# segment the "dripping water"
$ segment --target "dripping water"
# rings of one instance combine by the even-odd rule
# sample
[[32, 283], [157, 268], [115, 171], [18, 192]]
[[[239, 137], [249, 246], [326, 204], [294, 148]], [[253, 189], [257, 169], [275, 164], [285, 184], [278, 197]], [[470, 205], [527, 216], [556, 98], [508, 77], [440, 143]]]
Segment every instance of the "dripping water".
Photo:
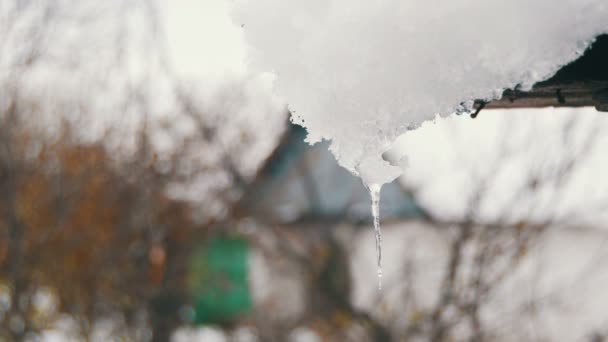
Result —
[[381, 290], [382, 286], [382, 268], [381, 264], [382, 254], [381, 248], [382, 240], [382, 235], [380, 225], [379, 207], [380, 201], [380, 197], [381, 185], [375, 184], [371, 184], [368, 188], [370, 193], [371, 201], [371, 209], [373, 218], [373, 222], [375, 234], [376, 247], [377, 263], [378, 289]]

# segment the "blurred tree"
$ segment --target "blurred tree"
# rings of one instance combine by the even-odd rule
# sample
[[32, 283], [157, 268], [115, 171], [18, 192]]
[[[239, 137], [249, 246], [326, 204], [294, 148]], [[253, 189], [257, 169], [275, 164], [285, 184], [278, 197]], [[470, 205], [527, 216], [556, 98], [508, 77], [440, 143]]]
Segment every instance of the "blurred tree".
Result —
[[57, 312], [66, 313], [78, 318], [81, 337], [88, 337], [96, 320], [120, 315], [126, 326], [134, 326], [139, 314], [146, 314], [156, 340], [165, 340], [179, 323], [178, 309], [189, 299], [185, 282], [190, 249], [204, 237], [205, 229], [193, 221], [190, 204], [167, 197], [164, 191], [170, 176], [158, 171], [157, 161], [144, 142], [146, 133], [142, 132], [135, 160], [126, 167], [109, 157], [108, 151], [101, 143], [83, 144], [74, 140], [70, 126], [64, 126], [60, 136], [52, 141], [29, 130], [16, 117], [4, 118], [0, 127], [0, 190], [2, 202], [0, 253], [0, 279], [9, 290], [10, 303], [2, 315], [2, 335], [13, 340], [18, 340], [47, 327], [53, 320], [39, 320], [34, 297], [44, 288], [58, 301]]
[[[108, 318], [115, 326], [112, 333], [133, 340], [167, 341], [175, 328], [184, 322], [179, 310], [190, 301], [187, 282], [189, 260], [193, 249], [201, 243], [218, 220], [229, 220], [228, 208], [245, 183], [241, 163], [235, 162], [251, 144], [241, 127], [228, 127], [224, 119], [236, 115], [252, 96], [229, 86], [214, 113], [204, 111], [191, 94], [172, 77], [166, 54], [158, 40], [162, 29], [155, 1], [134, 2], [119, 0], [104, 4], [89, 0], [79, 3], [12, 0], [0, 3], [0, 169], [0, 294], [7, 302], [0, 301], [0, 339], [22, 340], [52, 326], [62, 314], [67, 314], [77, 323], [78, 339], [88, 339], [99, 321]], [[113, 124], [100, 138], [91, 132], [104, 117], [130, 118], [132, 125]], [[41, 298], [52, 299], [52, 308], [40, 311]], [[159, 153], [159, 141], [168, 141], [172, 147]], [[128, 21], [141, 19], [145, 29]], [[158, 98], [165, 96], [166, 103], [159, 104]], [[233, 136], [227, 142], [225, 129]]]

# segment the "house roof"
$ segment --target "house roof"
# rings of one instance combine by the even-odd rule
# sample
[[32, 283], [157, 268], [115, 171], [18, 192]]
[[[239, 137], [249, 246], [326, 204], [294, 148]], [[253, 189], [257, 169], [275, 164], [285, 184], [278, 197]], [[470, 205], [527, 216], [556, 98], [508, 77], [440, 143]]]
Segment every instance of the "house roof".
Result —
[[[333, 156], [328, 150], [328, 142], [320, 143], [311, 146], [304, 142], [306, 132], [304, 128], [290, 124], [279, 144], [263, 166], [238, 205], [241, 215], [253, 216], [275, 223], [326, 223], [347, 221], [354, 222], [367, 222], [371, 220], [370, 197], [361, 180], [338, 165]], [[417, 205], [410, 194], [397, 182], [383, 186], [382, 195], [381, 217], [388, 220], [419, 217], [424, 213]]]
[[476, 102], [476, 108], [513, 108], [536, 107], [577, 107], [592, 106], [601, 111], [608, 111], [608, 35], [600, 35], [589, 49], [578, 59], [560, 69], [554, 76], [547, 80], [536, 84], [530, 91], [523, 91], [516, 89], [509, 89], [504, 92], [502, 98], [486, 104], [480, 101]]

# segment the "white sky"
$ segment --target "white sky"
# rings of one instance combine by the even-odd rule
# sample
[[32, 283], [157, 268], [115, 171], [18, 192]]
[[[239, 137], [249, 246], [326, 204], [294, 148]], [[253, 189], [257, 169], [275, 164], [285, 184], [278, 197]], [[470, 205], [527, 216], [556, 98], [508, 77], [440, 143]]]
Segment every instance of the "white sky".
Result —
[[245, 73], [245, 59], [246, 53], [242, 35], [242, 29], [231, 20], [230, 13], [230, 2], [226, 0], [172, 0], [166, 2], [166, 21], [169, 45], [176, 69], [184, 75], [209, 79], [220, 80], [228, 75], [241, 75]]
[[[597, 111], [593, 108], [541, 108], [543, 109], [483, 110], [475, 121], [466, 116], [454, 117], [426, 123], [421, 128], [401, 136], [394, 147], [408, 155], [409, 163], [404, 179], [421, 189], [422, 199], [432, 208], [444, 216], [461, 216], [473, 192], [482, 180], [489, 179], [488, 190], [489, 195], [480, 214], [486, 217], [495, 217], [510, 210], [514, 216], [522, 215], [532, 207], [538, 213], [531, 216], [537, 217], [551, 213], [569, 216], [564, 219], [580, 222], [582, 214], [587, 222], [605, 219], [604, 210], [592, 206], [608, 204], [607, 182], [608, 162], [604, 154], [608, 147], [608, 115]], [[575, 165], [574, 177], [556, 190], [555, 186], [542, 187], [535, 193], [518, 200], [518, 208], [509, 205], [512, 194], [530, 180], [530, 172], [540, 170], [545, 174], [555, 171], [560, 160], [571, 154], [580, 159]], [[595, 128], [598, 134], [589, 147], [583, 147], [584, 142], [593, 134]], [[570, 124], [572, 127], [568, 142], [564, 143], [564, 128]]]

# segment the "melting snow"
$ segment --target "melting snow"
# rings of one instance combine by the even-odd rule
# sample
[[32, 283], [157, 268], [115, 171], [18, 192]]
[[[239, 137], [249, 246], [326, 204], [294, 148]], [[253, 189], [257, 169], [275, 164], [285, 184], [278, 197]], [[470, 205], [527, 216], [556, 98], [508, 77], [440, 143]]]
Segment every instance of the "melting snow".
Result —
[[608, 32], [608, 2], [604, 0], [456, 0], [437, 3], [424, 0], [390, 0], [374, 1], [352, 0], [237, 0], [235, 20], [242, 28], [250, 49], [250, 63], [255, 69], [274, 72], [277, 77], [275, 84], [277, 91], [289, 104], [294, 122], [306, 126], [309, 132], [308, 141], [312, 143], [325, 139], [332, 140], [331, 149], [341, 166], [362, 177], [366, 185], [390, 182], [401, 174], [401, 168], [389, 164], [381, 156], [398, 136], [439, 114], [445, 116], [458, 111], [471, 110], [472, 100], [498, 98], [505, 88], [527, 88], [555, 73], [558, 68], [579, 56], [599, 33]]

